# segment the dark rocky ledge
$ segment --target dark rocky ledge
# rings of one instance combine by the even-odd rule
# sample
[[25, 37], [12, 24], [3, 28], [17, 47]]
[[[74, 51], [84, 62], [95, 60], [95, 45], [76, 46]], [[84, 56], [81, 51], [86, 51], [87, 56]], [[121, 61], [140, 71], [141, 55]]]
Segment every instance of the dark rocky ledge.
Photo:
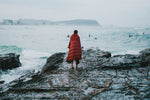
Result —
[[17, 100], [19, 99], [24, 100], [28, 99], [45, 100], [55, 99], [62, 100], [92, 100], [90, 99], [97, 100], [126, 100], [131, 99], [146, 100], [150, 99], [150, 62], [150, 49], [143, 50], [137, 55], [125, 54], [127, 55], [119, 55], [111, 56], [111, 53], [99, 50], [100, 49], [92, 50], [94, 49], [90, 49], [82, 51], [82, 58], [83, 58], [80, 62], [78, 70], [72, 70], [71, 65], [66, 62], [65, 63], [66, 53], [57, 53], [48, 58], [47, 62], [44, 66], [41, 72], [36, 73], [32, 72], [29, 73], [12, 82], [5, 84], [0, 85], [0, 98], [3, 100], [9, 99], [10, 100]]
[[65, 53], [58, 53], [54, 54], [48, 58], [46, 63], [42, 69], [41, 74], [44, 74], [53, 70], [57, 69], [59, 66], [63, 61]]
[[8, 53], [10, 54], [3, 54], [1, 55], [0, 53], [0, 69], [5, 70], [15, 68], [21, 66], [20, 60], [19, 59], [20, 55], [17, 55], [13, 53]]

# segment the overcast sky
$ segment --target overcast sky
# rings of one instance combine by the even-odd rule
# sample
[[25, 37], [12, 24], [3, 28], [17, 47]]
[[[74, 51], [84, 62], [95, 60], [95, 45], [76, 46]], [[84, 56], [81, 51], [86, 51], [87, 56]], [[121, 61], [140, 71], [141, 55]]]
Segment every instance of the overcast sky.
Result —
[[67, 20], [76, 19], [93, 19], [97, 20], [100, 24], [113, 25], [119, 25], [123, 26], [130, 25], [143, 25], [147, 24], [150, 25], [150, 0], [0, 0], [0, 20], [8, 18], [9, 19], [20, 19], [18, 18], [27, 19], [45, 19], [53, 21]]

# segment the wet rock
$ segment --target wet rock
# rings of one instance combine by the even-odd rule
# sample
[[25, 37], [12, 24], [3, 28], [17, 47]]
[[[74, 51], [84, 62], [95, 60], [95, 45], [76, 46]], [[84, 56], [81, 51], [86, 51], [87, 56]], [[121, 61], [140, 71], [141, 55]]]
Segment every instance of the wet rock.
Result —
[[141, 59], [138, 57], [140, 56], [127, 54], [125, 55], [116, 55], [108, 59], [104, 59], [103, 62], [104, 62], [101, 66], [105, 67], [106, 68], [127, 68], [140, 67], [141, 65]]
[[111, 57], [111, 53], [109, 52], [102, 51], [97, 55], [100, 57], [104, 57], [108, 58]]
[[112, 80], [112, 82], [105, 84], [103, 88], [95, 89], [87, 94], [88, 95], [82, 98], [84, 100], [90, 100], [91, 99], [98, 94], [104, 91], [109, 88], [109, 87], [113, 82]]
[[13, 53], [8, 53], [10, 54], [6, 54], [0, 55], [0, 69], [5, 70], [15, 68], [21, 66], [20, 60], [19, 59], [20, 55], [17, 55]]
[[59, 66], [63, 61], [65, 53], [58, 53], [54, 54], [48, 58], [46, 63], [42, 69], [41, 72], [41, 74], [47, 73], [52, 71], [53, 70], [58, 68]]
[[118, 68], [122, 68], [120, 69], [124, 68], [143, 67], [148, 65], [145, 64], [144, 66], [143, 62], [146, 60], [142, 60], [140, 56], [138, 55], [127, 54], [123, 55], [115, 55], [112, 57], [111, 58], [111, 53], [99, 50], [100, 49], [93, 50], [95, 49], [90, 49], [83, 51], [83, 57], [82, 57], [84, 61], [85, 61], [89, 64], [93, 64], [95, 66], [93, 67], [98, 67], [99, 65], [99, 68], [112, 68], [110, 69]]
[[5, 82], [6, 81], [0, 80], [0, 84], [4, 84]]
[[24, 100], [31, 99], [40, 100], [42, 99], [47, 100], [51, 99], [62, 100], [99, 100], [116, 100], [116, 99], [120, 100], [139, 99], [141, 100], [150, 99], [150, 73], [150, 69], [149, 65], [147, 66], [141, 66], [141, 60], [142, 62], [141, 56], [137, 55], [128, 55], [130, 54], [122, 55], [116, 55], [112, 57], [104, 57], [99, 55], [103, 54], [101, 50], [97, 49], [89, 49], [87, 50], [83, 50], [82, 59], [77, 70], [70, 68], [70, 64], [65, 61], [65, 53], [57, 53], [53, 55], [48, 58], [46, 63], [42, 70], [42, 75], [40, 72], [36, 73], [32, 72], [25, 75], [7, 84], [0, 85], [0, 98], [6, 98], [10, 97], [12, 99], [17, 100], [19, 99]]
[[139, 56], [141, 57], [142, 63], [144, 65], [150, 65], [150, 48], [146, 48], [148, 49], [145, 49], [139, 52]]
[[1, 98], [1, 100], [14, 100], [10, 97], [3, 97], [5, 98]]

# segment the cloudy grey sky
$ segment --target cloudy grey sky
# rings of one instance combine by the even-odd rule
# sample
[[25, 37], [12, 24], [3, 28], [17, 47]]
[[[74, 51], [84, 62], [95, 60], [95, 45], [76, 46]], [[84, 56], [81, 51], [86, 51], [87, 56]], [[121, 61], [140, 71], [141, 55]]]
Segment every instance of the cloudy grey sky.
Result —
[[27, 19], [45, 19], [53, 21], [67, 20], [76, 19], [93, 19], [97, 20], [100, 24], [113, 25], [119, 25], [123, 26], [132, 25], [143, 25], [147, 24], [150, 25], [150, 0], [0, 0], [0, 20], [8, 18], [11, 19], [20, 19], [18, 18]]

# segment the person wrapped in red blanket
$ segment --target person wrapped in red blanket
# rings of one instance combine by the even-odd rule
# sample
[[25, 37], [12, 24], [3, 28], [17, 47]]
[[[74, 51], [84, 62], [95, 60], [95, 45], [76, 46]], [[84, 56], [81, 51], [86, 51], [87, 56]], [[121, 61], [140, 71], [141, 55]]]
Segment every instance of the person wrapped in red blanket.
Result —
[[81, 52], [81, 47], [80, 38], [78, 34], [78, 31], [76, 30], [73, 31], [75, 32], [71, 35], [69, 45], [68, 44], [69, 51], [68, 55], [66, 59], [67, 62], [71, 63], [72, 70], [73, 68], [74, 70], [73, 61], [77, 62], [76, 63], [76, 68], [78, 68], [79, 61], [81, 58], [82, 50]]

